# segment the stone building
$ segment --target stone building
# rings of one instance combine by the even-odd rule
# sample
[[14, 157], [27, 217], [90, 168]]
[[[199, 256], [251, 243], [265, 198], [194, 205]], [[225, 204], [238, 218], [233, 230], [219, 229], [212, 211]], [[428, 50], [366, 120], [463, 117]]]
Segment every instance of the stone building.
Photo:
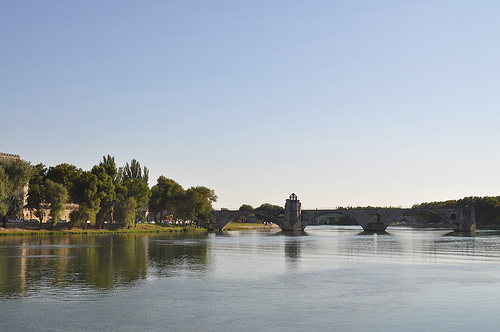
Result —
[[20, 156], [19, 155], [4, 153], [0, 152], [0, 158], [5, 158], [20, 159]]

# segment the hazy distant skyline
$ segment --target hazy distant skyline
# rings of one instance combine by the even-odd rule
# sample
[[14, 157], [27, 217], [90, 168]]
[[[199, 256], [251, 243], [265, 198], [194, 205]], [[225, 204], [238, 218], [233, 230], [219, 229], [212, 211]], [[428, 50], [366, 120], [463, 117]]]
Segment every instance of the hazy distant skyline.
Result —
[[106, 155], [114, 156], [119, 167], [134, 158], [149, 169], [151, 187], [160, 175], [177, 180], [184, 188], [201, 185], [214, 189], [219, 198], [214, 207], [238, 208], [242, 204], [257, 206], [265, 202], [281, 205], [293, 191], [306, 207], [367, 206], [408, 206], [426, 201], [457, 199], [466, 196], [500, 196], [499, 154], [500, 92], [499, 1], [286, 1], [4, 1], [0, 3], [0, 108], [2, 123], [0, 152], [18, 154], [26, 160], [51, 166], [66, 162], [88, 170]]

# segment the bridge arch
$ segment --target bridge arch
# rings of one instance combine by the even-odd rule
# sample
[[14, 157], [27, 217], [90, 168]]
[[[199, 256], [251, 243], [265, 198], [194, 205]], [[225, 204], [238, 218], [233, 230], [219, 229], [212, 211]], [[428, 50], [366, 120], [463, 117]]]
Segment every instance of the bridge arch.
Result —
[[285, 219], [285, 214], [283, 210], [263, 210], [258, 209], [254, 210], [232, 210], [212, 211], [212, 219], [208, 225], [210, 227], [214, 229], [223, 230], [228, 224], [232, 222], [239, 217], [258, 216], [261, 220], [265, 220], [279, 224], [280, 221]]
[[396, 215], [396, 218], [413, 214], [421, 212], [433, 214], [437, 216], [442, 220], [450, 227], [457, 230], [460, 225], [456, 218], [458, 218], [456, 213], [455, 212], [451, 212], [451, 210], [445, 210], [450, 213], [449, 214], [449, 215], [444, 212], [444, 211], [440, 211], [433, 209], [426, 208], [423, 208], [419, 209], [409, 209], [401, 210], [399, 214]]
[[361, 226], [365, 230], [376, 230], [374, 231], [384, 230], [393, 222], [398, 218], [402, 216], [408, 216], [424, 212], [434, 214], [447, 225], [455, 231], [469, 231], [474, 228], [475, 222], [475, 218], [473, 212], [469, 209], [430, 209], [426, 208], [416, 209], [402, 209], [388, 208], [386, 209], [350, 209], [328, 210], [319, 211], [317, 210], [302, 210], [303, 214], [308, 220], [310, 224], [318, 224], [321, 220], [333, 217], [342, 216], [348, 217]]
[[329, 211], [321, 212], [324, 214], [320, 214], [312, 218], [312, 221], [311, 218], [309, 224], [319, 224], [320, 221], [333, 217], [337, 217], [339, 216], [346, 217], [352, 220], [358, 224], [358, 225], [363, 226], [363, 222], [358, 218], [357, 217], [342, 211], [350, 211], [348, 210], [331, 210], [333, 211]]

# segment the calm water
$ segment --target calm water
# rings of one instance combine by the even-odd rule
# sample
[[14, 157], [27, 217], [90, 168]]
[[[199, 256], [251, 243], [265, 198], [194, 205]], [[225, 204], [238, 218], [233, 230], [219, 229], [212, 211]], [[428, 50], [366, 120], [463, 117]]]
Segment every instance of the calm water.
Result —
[[478, 231], [475, 236], [457, 236], [447, 230], [398, 228], [389, 228], [387, 234], [363, 234], [359, 227], [310, 226], [302, 236], [291, 236], [273, 231], [251, 231], [196, 235], [123, 235], [52, 237], [0, 237], [0, 331], [472, 331], [497, 331], [500, 324], [500, 234], [495, 231]]

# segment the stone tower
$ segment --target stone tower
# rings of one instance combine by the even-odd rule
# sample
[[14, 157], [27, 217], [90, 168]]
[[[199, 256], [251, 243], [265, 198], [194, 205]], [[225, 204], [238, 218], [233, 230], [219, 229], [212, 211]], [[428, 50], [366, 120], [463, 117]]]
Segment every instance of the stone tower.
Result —
[[293, 192], [286, 201], [285, 206], [285, 218], [286, 230], [302, 230], [301, 215], [301, 204], [296, 195]]

